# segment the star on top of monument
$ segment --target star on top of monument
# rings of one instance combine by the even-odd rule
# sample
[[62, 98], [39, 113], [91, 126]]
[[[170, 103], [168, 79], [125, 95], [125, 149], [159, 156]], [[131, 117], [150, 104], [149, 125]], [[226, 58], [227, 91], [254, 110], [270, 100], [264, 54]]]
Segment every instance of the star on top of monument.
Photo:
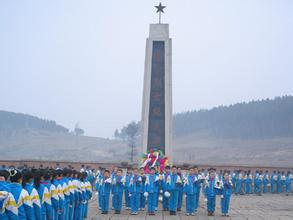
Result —
[[166, 9], [166, 6], [163, 6], [161, 3], [157, 6], [154, 7], [157, 8], [157, 13], [160, 12], [164, 13], [163, 9], [164, 10], [165, 7]]
[[164, 13], [164, 8], [166, 8], [166, 6], [163, 6], [161, 3], [157, 6], [154, 7], [158, 10], [157, 11], [156, 13], [159, 13], [159, 25], [161, 22], [161, 13]]

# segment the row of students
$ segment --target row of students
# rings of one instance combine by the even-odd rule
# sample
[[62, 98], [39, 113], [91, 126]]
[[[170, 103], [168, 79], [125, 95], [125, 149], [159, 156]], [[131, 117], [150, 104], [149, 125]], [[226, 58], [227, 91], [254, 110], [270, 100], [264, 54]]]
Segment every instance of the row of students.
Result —
[[221, 208], [223, 216], [228, 216], [230, 202], [233, 186], [230, 175], [227, 171], [221, 176], [216, 175], [215, 169], [209, 169], [208, 174], [200, 174], [198, 167], [194, 167], [190, 168], [188, 174], [184, 176], [181, 173], [181, 169], [173, 165], [172, 168], [168, 167], [162, 172], [157, 172], [156, 168], [151, 168], [149, 173], [145, 174], [143, 169], [129, 169], [124, 176], [122, 169], [115, 169], [111, 174], [109, 170], [101, 170], [97, 177], [96, 183], [96, 187], [98, 195], [98, 201], [102, 214], [108, 214], [110, 208], [109, 205], [110, 198], [112, 195], [112, 209], [114, 209], [116, 214], [120, 214], [122, 209], [123, 197], [125, 201], [126, 209], [130, 209], [132, 215], [135, 215], [147, 205], [149, 215], [155, 215], [158, 207], [159, 196], [162, 195], [163, 211], [170, 211], [170, 215], [174, 215], [181, 209], [183, 197], [186, 201], [186, 215], [196, 215], [199, 204], [200, 193], [203, 190], [206, 202], [208, 215], [210, 216], [214, 215], [216, 200], [217, 195], [221, 196]]
[[232, 177], [232, 181], [234, 185], [233, 191], [236, 195], [241, 194], [239, 195], [250, 194], [255, 194], [260, 195], [271, 192], [272, 193], [286, 193], [288, 196], [292, 189], [291, 188], [293, 177], [290, 171], [285, 172], [275, 171], [270, 175], [268, 171], [262, 172], [262, 170], [256, 170], [254, 175], [249, 171], [243, 171], [239, 170], [233, 172]]
[[5, 219], [22, 220], [81, 220], [87, 218], [88, 206], [88, 202], [92, 196], [92, 189], [91, 185], [87, 179], [87, 173], [85, 172], [81, 173], [70, 169], [58, 169], [54, 170], [38, 169], [26, 169], [20, 170], [21, 169], [0, 170], [0, 219], [7, 220]]

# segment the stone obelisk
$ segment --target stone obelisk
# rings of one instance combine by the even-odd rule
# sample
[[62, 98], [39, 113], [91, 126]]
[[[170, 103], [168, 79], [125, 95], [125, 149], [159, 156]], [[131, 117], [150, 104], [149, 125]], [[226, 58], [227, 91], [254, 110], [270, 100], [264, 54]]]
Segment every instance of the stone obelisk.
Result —
[[155, 6], [160, 15], [159, 16], [159, 23], [155, 24], [150, 24], [149, 36], [146, 41], [145, 65], [144, 74], [143, 102], [142, 115], [142, 142], [143, 152], [146, 153], [151, 148], [163, 151], [164, 154], [169, 157], [169, 160], [172, 164], [172, 42], [169, 36], [169, 24], [161, 24], [161, 13], [165, 7], [160, 4], [159, 6]]

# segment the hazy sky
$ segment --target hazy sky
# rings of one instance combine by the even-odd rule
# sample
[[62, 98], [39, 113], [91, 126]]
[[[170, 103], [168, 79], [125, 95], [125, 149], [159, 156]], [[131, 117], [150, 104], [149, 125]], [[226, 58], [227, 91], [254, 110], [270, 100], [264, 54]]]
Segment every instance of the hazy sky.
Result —
[[[149, 23], [156, 23], [158, 19], [154, 6], [160, 1], [148, 0], [34, 0], [0, 0], [0, 109], [26, 113], [53, 120], [71, 129], [77, 121], [88, 135], [111, 137], [115, 129], [120, 127], [132, 120], [140, 120], [141, 114], [145, 46], [145, 42], [149, 29]], [[170, 34], [173, 40], [173, 99], [174, 113], [194, 109], [207, 108], [256, 99], [270, 98], [287, 94], [293, 95], [293, 0], [170, 0], [161, 2], [167, 5], [162, 21], [170, 24]]]

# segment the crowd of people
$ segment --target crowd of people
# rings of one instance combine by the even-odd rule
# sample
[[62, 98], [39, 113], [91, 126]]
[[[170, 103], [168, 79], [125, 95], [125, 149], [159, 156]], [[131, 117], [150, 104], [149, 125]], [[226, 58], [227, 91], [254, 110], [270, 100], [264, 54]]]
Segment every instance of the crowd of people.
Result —
[[19, 168], [11, 167], [7, 168], [3, 165], [0, 171], [0, 219], [5, 220], [81, 220], [86, 218], [88, 210], [88, 202], [92, 196], [92, 189], [88, 174], [85, 170], [77, 171], [71, 168], [37, 168], [39, 169], [24, 167]]
[[[83, 165], [79, 171], [70, 166], [62, 169], [58, 165], [54, 168], [33, 168], [23, 167], [19, 168], [3, 166], [0, 170], [0, 219], [43, 220], [81, 220], [87, 218], [88, 204], [93, 195], [93, 190], [96, 190], [97, 201], [102, 214], [108, 214], [111, 209], [117, 214], [121, 213], [122, 209], [130, 210], [130, 214], [135, 215], [147, 208], [148, 215], [155, 215], [161, 201], [163, 210], [173, 215], [183, 210], [188, 216], [196, 215], [199, 206], [200, 194], [204, 198], [208, 216], [213, 216], [215, 212], [216, 198], [220, 199], [222, 216], [229, 216], [230, 199], [232, 195], [249, 195], [254, 194], [260, 196], [267, 193], [279, 193], [290, 194], [293, 177], [290, 171], [286, 172], [274, 171], [271, 174], [267, 171], [258, 170], [253, 173], [249, 171], [235, 170], [231, 172], [227, 170], [217, 172], [213, 167], [206, 170], [193, 166], [183, 171], [180, 167], [172, 166], [166, 166], [163, 171], [160, 167], [154, 166], [147, 170], [137, 167], [131, 167], [124, 169], [116, 167], [110, 170], [101, 168], [96, 171]], [[185, 202], [185, 210], [182, 209]]]
[[181, 167], [171, 166], [173, 167], [166, 166], [163, 171], [158, 167], [152, 167], [146, 172], [144, 168], [131, 168], [127, 169], [124, 175], [123, 170], [116, 167], [112, 171], [104, 169], [100, 169], [96, 178], [96, 188], [98, 195], [98, 202], [103, 214], [108, 214], [110, 198], [112, 195], [112, 208], [116, 214], [121, 214], [122, 206], [124, 200], [125, 207], [132, 215], [136, 215], [140, 210], [144, 210], [147, 205], [148, 215], [155, 215], [158, 208], [159, 201], [162, 200], [163, 211], [169, 211], [171, 215], [176, 215], [176, 211], [181, 211], [184, 198], [185, 198], [185, 208], [186, 215], [196, 215], [199, 204], [200, 193], [203, 193], [205, 199], [208, 216], [213, 216], [215, 211], [216, 199], [219, 195], [221, 202], [221, 210], [222, 216], [229, 216], [230, 199], [233, 194], [238, 195], [251, 194], [262, 195], [262, 193], [281, 193], [285, 192], [287, 196], [291, 191], [291, 185], [293, 177], [289, 170], [285, 175], [285, 172], [274, 171], [270, 176], [268, 171], [263, 172], [257, 170], [254, 175], [249, 171], [235, 170], [231, 172], [227, 170], [216, 172], [216, 169], [200, 170], [196, 165], [183, 173]]

